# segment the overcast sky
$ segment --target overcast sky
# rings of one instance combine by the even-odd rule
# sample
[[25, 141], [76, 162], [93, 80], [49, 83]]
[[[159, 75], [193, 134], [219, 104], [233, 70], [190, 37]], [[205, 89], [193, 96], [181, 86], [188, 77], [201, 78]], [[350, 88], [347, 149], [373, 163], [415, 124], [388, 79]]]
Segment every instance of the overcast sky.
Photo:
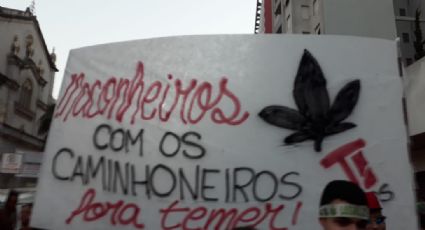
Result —
[[[256, 0], [135, 0], [37, 0], [35, 4], [35, 12], [48, 47], [50, 51], [55, 47], [59, 71], [56, 75], [53, 94], [56, 99], [61, 84], [64, 70], [68, 56], [69, 50], [85, 46], [113, 42], [147, 38], [180, 35], [203, 34], [252, 34], [254, 30]], [[31, 5], [32, 0], [0, 0], [0, 6], [22, 10]]]

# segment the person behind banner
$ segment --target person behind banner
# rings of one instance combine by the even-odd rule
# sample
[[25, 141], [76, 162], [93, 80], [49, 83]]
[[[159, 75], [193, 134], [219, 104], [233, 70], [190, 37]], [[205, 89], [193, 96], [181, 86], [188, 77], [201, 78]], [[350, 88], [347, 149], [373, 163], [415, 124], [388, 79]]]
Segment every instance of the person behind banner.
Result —
[[30, 226], [30, 221], [32, 210], [32, 204], [27, 204], [23, 206], [22, 206], [20, 214], [20, 218], [21, 228], [20, 226], [19, 230], [32, 230], [32, 228]]
[[320, 202], [319, 215], [319, 221], [324, 230], [365, 230], [369, 217], [369, 210], [366, 196], [363, 190], [357, 185], [348, 181], [336, 180], [327, 184], [327, 185], [323, 191]]
[[32, 213], [33, 204], [32, 203], [28, 203], [28, 204], [23, 205], [20, 212], [20, 227], [16, 228], [19, 230], [43, 230], [43, 229], [31, 227], [30, 224]]
[[16, 205], [18, 200], [18, 192], [11, 190], [8, 195], [4, 208], [0, 210], [0, 229], [3, 230], [15, 230], [16, 225], [17, 221]]
[[385, 221], [386, 217], [382, 214], [382, 208], [378, 199], [375, 193], [373, 192], [370, 192], [366, 193], [368, 203], [370, 214], [369, 222], [368, 222], [366, 230], [384, 230], [386, 229], [386, 225]]

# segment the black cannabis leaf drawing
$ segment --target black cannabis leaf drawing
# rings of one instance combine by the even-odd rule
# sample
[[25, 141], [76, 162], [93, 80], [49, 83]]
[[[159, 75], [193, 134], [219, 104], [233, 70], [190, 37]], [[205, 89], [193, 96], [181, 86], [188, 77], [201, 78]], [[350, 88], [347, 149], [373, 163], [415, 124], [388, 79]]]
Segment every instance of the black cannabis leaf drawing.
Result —
[[285, 144], [292, 144], [302, 142], [306, 140], [314, 140], [314, 149], [320, 153], [323, 139], [327, 136], [339, 133], [357, 126], [350, 122], [343, 122], [352, 112], [358, 100], [360, 88], [360, 80], [355, 80], [348, 83], [340, 90], [331, 106], [324, 75], [317, 61], [308, 50], [304, 50], [298, 69], [294, 84], [293, 95], [298, 111], [289, 107], [277, 105], [273, 105], [263, 108], [259, 115], [262, 119], [268, 123], [279, 127], [297, 131], [283, 139]]

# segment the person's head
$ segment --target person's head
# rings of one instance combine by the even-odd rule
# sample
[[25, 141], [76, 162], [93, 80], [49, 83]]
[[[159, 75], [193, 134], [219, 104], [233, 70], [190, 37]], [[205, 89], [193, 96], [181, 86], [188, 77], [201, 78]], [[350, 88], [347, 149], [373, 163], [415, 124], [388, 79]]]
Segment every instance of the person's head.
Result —
[[320, 202], [319, 219], [320, 223], [324, 230], [361, 230], [365, 229], [369, 217], [369, 213], [366, 196], [362, 189], [357, 185], [348, 181], [336, 180], [331, 182], [324, 188]]
[[19, 195], [17, 191], [11, 190], [10, 190], [6, 201], [5, 208], [10, 211], [14, 211], [16, 210], [16, 206], [18, 199], [18, 195]]
[[238, 227], [232, 229], [234, 230], [255, 230], [255, 228], [250, 226], [241, 226], [243, 227]]
[[31, 215], [32, 211], [32, 204], [26, 204], [28, 205], [24, 205], [21, 210], [21, 216], [20, 214], [21, 220], [21, 224], [24, 228], [25, 227], [29, 226], [30, 222]]
[[373, 192], [369, 192], [367, 193], [366, 193], [370, 215], [369, 221], [366, 229], [369, 230], [385, 230], [386, 228], [385, 220], [386, 218], [382, 213], [382, 208], [378, 199], [375, 193]]

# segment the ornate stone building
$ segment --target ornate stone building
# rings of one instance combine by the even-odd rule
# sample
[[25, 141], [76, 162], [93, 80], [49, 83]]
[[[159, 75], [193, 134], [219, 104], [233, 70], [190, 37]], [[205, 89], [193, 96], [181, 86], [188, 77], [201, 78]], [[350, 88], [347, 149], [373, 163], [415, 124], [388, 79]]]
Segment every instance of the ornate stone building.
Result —
[[55, 74], [58, 70], [55, 65], [55, 54], [48, 51], [40, 26], [35, 15], [28, 9], [24, 11], [0, 7], [0, 125], [0, 189], [22, 187], [31, 187], [35, 185], [45, 143], [46, 135], [38, 132], [41, 116], [46, 113], [48, 106], [53, 103], [52, 92]]

